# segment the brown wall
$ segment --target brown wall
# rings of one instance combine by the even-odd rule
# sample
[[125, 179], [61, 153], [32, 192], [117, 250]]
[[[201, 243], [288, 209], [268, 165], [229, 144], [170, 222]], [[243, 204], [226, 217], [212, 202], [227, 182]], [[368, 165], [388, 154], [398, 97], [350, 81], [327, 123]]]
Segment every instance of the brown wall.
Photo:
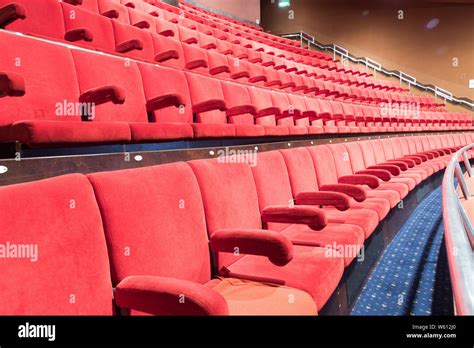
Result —
[[255, 23], [258, 20], [260, 20], [260, 0], [196, 0], [195, 3], [204, 5], [210, 8], [218, 10], [232, 15], [240, 18], [248, 20]]
[[[278, 34], [302, 30], [316, 37], [318, 41], [329, 44], [336, 43], [358, 56], [366, 56], [377, 61], [387, 68], [393, 70], [401, 70], [415, 77], [422, 83], [430, 83], [453, 92], [456, 96], [474, 98], [474, 89], [468, 89], [469, 79], [474, 79], [474, 4], [435, 3], [423, 0], [394, 0], [291, 0], [291, 8], [278, 8], [276, 0], [272, 5], [272, 0], [262, 0], [262, 26], [268, 31]], [[439, 24], [431, 30], [426, 28], [426, 23], [435, 18], [439, 20]], [[398, 10], [404, 10], [404, 20], [397, 19]], [[453, 67], [453, 57], [458, 57], [459, 67]], [[288, 10], [294, 10], [294, 19], [289, 19]]]

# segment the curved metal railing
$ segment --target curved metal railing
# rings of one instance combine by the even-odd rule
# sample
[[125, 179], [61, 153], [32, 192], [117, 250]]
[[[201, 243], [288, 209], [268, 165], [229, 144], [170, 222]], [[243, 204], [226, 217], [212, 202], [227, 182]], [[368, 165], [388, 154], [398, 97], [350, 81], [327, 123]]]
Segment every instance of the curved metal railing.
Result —
[[342, 62], [351, 61], [352, 63], [365, 65], [367, 71], [370, 69], [375, 74], [378, 72], [391, 77], [399, 79], [400, 84], [405, 83], [407, 84], [409, 89], [413, 86], [425, 91], [433, 93], [436, 101], [439, 97], [446, 105], [447, 101], [463, 106], [469, 109], [474, 109], [474, 101], [466, 97], [458, 97], [453, 95], [453, 93], [435, 85], [426, 84], [422, 83], [412, 76], [401, 71], [391, 70], [385, 68], [379, 63], [367, 57], [357, 57], [344, 48], [335, 44], [324, 44], [319, 42], [312, 36], [302, 31], [295, 33], [283, 34], [282, 37], [288, 38], [300, 41], [302, 47], [314, 47], [318, 49], [331, 52], [334, 59], [340, 57]]
[[455, 185], [455, 176], [458, 180], [460, 189], [465, 200], [474, 199], [472, 195], [460, 164], [460, 161], [464, 163], [469, 178], [474, 178], [474, 172], [470, 164], [468, 150], [474, 149], [474, 143], [463, 148], [456, 153], [451, 160], [446, 170], [443, 181], [443, 214], [446, 244], [450, 274], [454, 297], [456, 312], [457, 315], [474, 315], [474, 234], [473, 221], [471, 221], [459, 196], [459, 193]]

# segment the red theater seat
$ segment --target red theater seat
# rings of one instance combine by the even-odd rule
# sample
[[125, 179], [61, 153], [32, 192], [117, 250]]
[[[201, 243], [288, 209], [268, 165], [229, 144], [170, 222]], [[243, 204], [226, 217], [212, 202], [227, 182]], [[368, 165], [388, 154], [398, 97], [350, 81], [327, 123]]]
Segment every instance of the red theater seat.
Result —
[[[290, 238], [295, 245], [317, 246], [328, 249], [347, 248], [352, 248], [354, 253], [347, 255], [341, 253], [345, 260], [346, 267], [352, 262], [364, 241], [364, 228], [374, 228], [364, 221], [363, 225], [351, 223], [355, 220], [347, 221], [343, 218], [351, 214], [326, 208], [327, 207], [346, 203], [349, 207], [349, 198], [340, 193], [326, 192], [315, 193], [312, 189], [312, 202], [299, 203], [299, 199], [305, 194], [309, 196], [308, 192], [297, 195], [295, 204], [290, 185], [290, 180], [282, 154], [276, 150], [258, 154], [256, 161], [257, 165], [252, 168], [259, 201], [259, 207], [268, 229], [278, 231]], [[296, 218], [301, 211], [313, 211], [319, 212], [328, 219], [320, 226], [314, 226], [300, 218]], [[294, 217], [290, 219], [278, 219], [264, 216], [266, 212], [277, 207]], [[364, 211], [360, 211], [361, 215], [369, 216]], [[374, 222], [376, 227], [378, 223], [377, 217]], [[323, 210], [319, 208], [325, 206]]]
[[[303, 290], [311, 294], [315, 300], [318, 308], [322, 308], [336, 287], [341, 278], [344, 267], [343, 259], [337, 255], [326, 256], [324, 248], [301, 246], [293, 246], [293, 259], [286, 265], [278, 267], [273, 264], [265, 257], [249, 255], [237, 255], [229, 253], [217, 253], [216, 266], [222, 276], [283, 284]], [[208, 231], [211, 236], [218, 231], [222, 230], [245, 229], [253, 229], [262, 230], [262, 218], [258, 205], [258, 197], [250, 165], [244, 164], [223, 164], [216, 160], [202, 160], [189, 162], [197, 178], [203, 198]]]
[[[381, 200], [375, 200], [367, 197], [367, 193], [365, 189], [349, 185], [339, 185], [333, 174], [335, 168], [333, 162], [332, 157], [322, 151], [326, 148], [319, 146], [314, 147], [302, 148], [281, 151], [286, 165], [291, 183], [291, 187], [293, 195], [297, 200], [300, 195], [305, 196], [305, 194], [311, 195], [312, 192], [335, 192], [340, 196], [344, 196], [348, 203], [344, 210], [340, 207], [329, 202], [324, 210], [328, 218], [350, 224], [362, 227], [366, 237], [370, 236], [376, 228], [378, 224], [387, 214], [389, 209], [388, 202]], [[319, 158], [321, 152], [327, 156]], [[323, 169], [327, 163], [327, 171]]]
[[114, 31], [112, 24], [118, 23], [98, 14], [89, 11], [78, 6], [73, 6], [63, 2], [61, 4], [63, 12], [63, 20], [65, 24], [65, 30], [64, 39], [70, 43], [76, 45], [90, 48], [111, 53], [115, 52]]
[[286, 136], [290, 134], [289, 127], [282, 125], [277, 125], [277, 117], [281, 112], [279, 108], [273, 106], [273, 103], [270, 94], [267, 90], [259, 88], [253, 87], [248, 87], [248, 91], [251, 99], [252, 105], [254, 105], [257, 112], [255, 116], [256, 120], [256, 124], [264, 126], [266, 136]]
[[[358, 168], [364, 167], [361, 153], [358, 159], [352, 157], [344, 144], [328, 145], [331, 152], [332, 153], [338, 176], [338, 182], [346, 184], [360, 184], [367, 185], [367, 197], [372, 198], [382, 198], [388, 200], [390, 203], [391, 208], [395, 207], [401, 199], [399, 191], [392, 187], [387, 187], [381, 176], [388, 180], [392, 177], [388, 173], [380, 171], [361, 172], [353, 169], [353, 162], [358, 161], [360, 162], [354, 166]], [[402, 190], [406, 193], [408, 193], [408, 189], [406, 186], [402, 186]]]
[[[236, 136], [236, 126], [227, 123], [227, 117], [226, 113], [227, 107], [224, 98], [221, 86], [219, 81], [209, 77], [191, 73], [186, 73], [191, 99], [195, 123], [193, 125], [194, 133], [197, 138], [222, 137], [231, 137]], [[246, 126], [241, 129], [245, 132]]]
[[111, 315], [113, 311], [112, 299], [113, 295], [110, 277], [109, 263], [100, 212], [91, 186], [85, 176], [74, 174], [31, 183], [9, 186], [0, 188], [0, 228], [2, 232], [2, 240], [7, 241], [13, 245], [28, 245], [30, 252], [30, 259], [2, 258], [0, 285], [2, 296], [0, 303], [0, 315]]
[[[182, 74], [167, 69], [150, 66], [142, 67], [146, 92], [146, 98], [143, 89], [143, 85], [138, 65], [133, 62], [126, 62], [121, 59], [104, 56], [92, 56], [87, 52], [74, 51], [73, 54], [80, 87], [81, 99], [88, 94], [89, 90], [93, 92], [90, 98], [91, 102], [96, 103], [94, 119], [86, 118], [89, 124], [96, 122], [107, 122], [128, 125], [131, 129], [134, 141], [145, 141], [188, 138], [192, 136], [189, 123], [190, 118], [185, 109], [190, 107], [188, 93], [176, 92], [176, 88], [185, 86]], [[107, 93], [105, 99], [101, 98], [100, 91]], [[104, 74], [103, 66], [108, 68], [109, 74]], [[170, 109], [169, 117], [162, 115]], [[176, 109], [183, 110], [184, 114], [179, 114]], [[150, 112], [150, 118], [146, 113]], [[121, 100], [116, 100], [118, 96]]]
[[[278, 284], [264, 284], [236, 277], [212, 278], [204, 209], [199, 187], [193, 172], [187, 164], [177, 163], [167, 165], [124, 171], [93, 174], [89, 178], [95, 190], [99, 207], [103, 216], [112, 270], [112, 283], [115, 288], [115, 300], [121, 308], [144, 310], [149, 302], [157, 315], [295, 315], [316, 315], [316, 307], [310, 296], [302, 291]], [[241, 245], [243, 254], [252, 252], [252, 243], [243, 239], [247, 236], [243, 230], [240, 239], [234, 233], [234, 245]], [[261, 243], [268, 247], [263, 252], [274, 257], [280, 256], [276, 250], [272, 254], [271, 241], [264, 239], [265, 232], [261, 231], [262, 238], [253, 242], [253, 247]], [[220, 239], [218, 231], [210, 240], [211, 249], [225, 249], [226, 240]], [[296, 300], [294, 304], [287, 301], [289, 294], [295, 293]], [[178, 300], [184, 293], [187, 299], [184, 304]], [[124, 250], [129, 250], [133, 257], [124, 256]], [[149, 289], [155, 289], [159, 293], [148, 294]], [[138, 287], [139, 291], [132, 289], [130, 285]], [[137, 310], [131, 314], [141, 314]], [[126, 295], [134, 296], [128, 299]]]
[[[98, 123], [82, 122], [82, 111], [79, 104], [80, 91], [75, 74], [74, 62], [71, 53], [67, 48], [27, 38], [5, 33], [0, 33], [0, 43], [3, 52], [0, 58], [1, 70], [7, 72], [14, 71], [16, 79], [21, 81], [20, 90], [13, 95], [2, 98], [0, 104], [0, 112], [2, 119], [0, 129], [0, 139], [5, 142], [19, 141], [30, 146], [49, 146], [53, 144], [86, 144], [120, 142], [130, 142], [130, 128], [125, 124], [106, 122]], [[7, 49], [15, 46], [15, 50]]]
[[[255, 117], [257, 113], [257, 109], [252, 103], [250, 95], [246, 86], [234, 83], [230, 81], [226, 82], [222, 81], [223, 94], [226, 101], [227, 108], [226, 115], [227, 113], [228, 122], [237, 126], [240, 125], [244, 126], [250, 134], [255, 134], [252, 136], [265, 136], [266, 132], [264, 126], [255, 124]], [[240, 131], [236, 128], [236, 134]]]
[[64, 40], [65, 27], [61, 5], [57, 0], [0, 0], [0, 13], [4, 14], [0, 23], [0, 28], [50, 38], [54, 38], [60, 40]]

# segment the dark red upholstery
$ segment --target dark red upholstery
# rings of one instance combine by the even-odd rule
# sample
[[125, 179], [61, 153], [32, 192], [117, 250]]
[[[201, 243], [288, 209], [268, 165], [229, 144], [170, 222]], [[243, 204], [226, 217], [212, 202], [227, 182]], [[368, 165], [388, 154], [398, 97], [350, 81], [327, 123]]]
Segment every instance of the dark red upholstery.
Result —
[[[186, 163], [165, 165], [118, 172], [91, 174], [89, 178], [94, 188], [103, 219], [112, 270], [112, 283], [118, 287], [117, 303], [124, 307], [159, 315], [234, 314], [258, 314], [262, 305], [269, 309], [265, 301], [278, 299], [263, 295], [258, 299], [252, 299], [247, 293], [249, 288], [266, 286], [253, 282], [233, 286], [225, 280], [211, 280], [211, 267], [204, 209], [199, 187], [193, 172]], [[249, 233], [220, 231], [211, 242], [211, 249], [226, 250], [233, 244], [241, 246], [241, 253], [268, 253], [272, 248], [256, 249], [258, 245], [269, 242], [263, 233], [252, 234], [254, 240], [249, 238]], [[267, 314], [315, 314], [315, 309], [307, 295], [295, 289], [301, 297], [301, 303], [308, 305], [307, 310], [298, 306], [293, 309], [283, 301], [285, 292], [276, 289], [282, 302]], [[280, 242], [269, 256], [277, 263], [290, 261], [292, 256], [291, 244], [285, 243], [281, 235]], [[239, 301], [249, 302], [243, 309], [237, 307]], [[183, 294], [186, 299], [184, 307], [180, 301]], [[122, 215], [125, 208], [128, 213]]]
[[[70, 52], [66, 47], [56, 46], [24, 37], [1, 33], [0, 45], [5, 48], [0, 58], [0, 66], [7, 71], [12, 71], [24, 81], [25, 95], [19, 95], [7, 96], [1, 99], [0, 108], [2, 119], [0, 129], [0, 140], [5, 141], [18, 141], [33, 146], [41, 146], [53, 144], [82, 144], [116, 142], [130, 142], [130, 129], [126, 124], [106, 122], [110, 119], [100, 124], [81, 122], [81, 110], [77, 107], [79, 100], [80, 92], [76, 78], [74, 61]], [[16, 46], [15, 52], [6, 48]]]
[[112, 291], [106, 246], [100, 214], [91, 185], [83, 175], [74, 174], [32, 183], [4, 187], [0, 188], [1, 205], [0, 214], [0, 222], [2, 234], [2, 243], [9, 242], [12, 247], [28, 246], [29, 252], [22, 258], [1, 258], [0, 284], [1, 292], [0, 311], [1, 315], [111, 315], [113, 310], [112, 301]]
[[[208, 230], [211, 235], [217, 230], [226, 229], [262, 229], [262, 224], [258, 204], [258, 197], [251, 169], [247, 164], [229, 164], [223, 165], [217, 161], [211, 160], [193, 161], [189, 163], [195, 173], [202, 192]], [[332, 257], [325, 257], [323, 248], [300, 246], [294, 248], [294, 255], [293, 260], [283, 267], [276, 267], [264, 257], [245, 255], [236, 256], [231, 254], [221, 253], [217, 255], [217, 265], [220, 275], [237, 276], [247, 279], [274, 282], [291, 286], [307, 291], [313, 296], [319, 309], [323, 306], [327, 300], [329, 294], [339, 281], [343, 268], [343, 260], [336, 255]], [[228, 178], [234, 178], [229, 186]], [[324, 288], [320, 285], [324, 283]]]

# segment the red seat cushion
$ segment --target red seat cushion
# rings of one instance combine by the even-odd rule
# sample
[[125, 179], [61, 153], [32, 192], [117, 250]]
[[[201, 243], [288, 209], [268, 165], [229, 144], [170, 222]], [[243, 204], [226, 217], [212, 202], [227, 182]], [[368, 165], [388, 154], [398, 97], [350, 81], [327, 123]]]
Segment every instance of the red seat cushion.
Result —
[[192, 126], [194, 133], [195, 138], [206, 138], [227, 137], [235, 137], [235, 128], [233, 125], [225, 124], [213, 124], [194, 123]]
[[5, 315], [112, 315], [112, 288], [107, 249], [100, 214], [92, 187], [85, 176], [78, 174], [73, 174], [30, 183], [0, 187], [0, 228], [2, 236], [2, 243], [10, 242], [9, 252], [14, 247], [30, 250], [26, 258], [6, 257], [1, 259], [0, 276], [0, 287], [2, 291], [2, 299], [0, 303], [0, 314]]
[[289, 131], [288, 127], [281, 126], [263, 125], [263, 126], [265, 130], [265, 135], [268, 136], [287, 136], [289, 135]]
[[[229, 315], [267, 315], [317, 315], [317, 310], [316, 305], [310, 294], [303, 291], [290, 287], [267, 284], [234, 278], [212, 279], [207, 285], [224, 297], [227, 303]], [[288, 298], [293, 298], [295, 301], [288, 301]]]
[[373, 210], [359, 208], [357, 209], [350, 209], [346, 211], [340, 211], [336, 209], [331, 207], [332, 208], [324, 208], [324, 212], [329, 222], [334, 222], [344, 224], [350, 224], [362, 227], [364, 231], [366, 239], [374, 232], [377, 227], [379, 223], [379, 218], [377, 213]]
[[401, 201], [400, 195], [397, 191], [386, 189], [368, 189], [367, 192], [367, 197], [370, 198], [375, 198], [382, 199], [386, 200], [390, 202], [390, 207], [393, 208]]
[[379, 220], [383, 220], [387, 216], [390, 211], [390, 203], [387, 199], [383, 198], [377, 198], [373, 197], [371, 198], [367, 198], [362, 202], [358, 202], [354, 200], [351, 201], [351, 209], [367, 209], [376, 211], [379, 217]]
[[389, 190], [398, 192], [399, 195], [401, 199], [405, 198], [408, 194], [409, 190], [407, 185], [403, 183], [381, 182], [379, 187], [375, 190]]
[[33, 120], [16, 122], [12, 125], [0, 126], [0, 138], [4, 141], [18, 141], [32, 147], [56, 144], [54, 145], [109, 143], [129, 143], [131, 139], [130, 129], [128, 124], [119, 122], [81, 122], [73, 121], [67, 122], [59, 121]]
[[[262, 224], [258, 196], [252, 171], [248, 164], [230, 163], [225, 165], [215, 160], [201, 160], [189, 162], [197, 178], [201, 191], [206, 212], [206, 218], [209, 235], [220, 229], [242, 228], [249, 229], [262, 229]], [[274, 265], [265, 257], [236, 255], [228, 253], [218, 253], [216, 259], [216, 266], [219, 270], [221, 275], [250, 279], [273, 280], [280, 284], [285, 284], [311, 293], [319, 308], [323, 306], [339, 282], [344, 266], [343, 258], [326, 257], [324, 249], [294, 246], [294, 258], [286, 266], [280, 267]], [[301, 275], [305, 273], [308, 277]]]
[[181, 139], [189, 139], [193, 137], [193, 130], [191, 125], [184, 123], [180, 124], [176, 123], [174, 124], [146, 123], [130, 123], [131, 133], [132, 138], [133, 142], [141, 142], [162, 140]]
[[356, 258], [357, 254], [364, 243], [365, 237], [363, 230], [359, 226], [347, 224], [330, 223], [322, 231], [315, 231], [305, 225], [297, 224], [293, 224], [280, 231], [289, 238], [290, 238], [293, 244], [297, 245], [321, 247], [327, 249], [331, 249], [336, 252], [340, 252], [344, 259], [345, 265], [346, 267]]
[[267, 258], [259, 256], [252, 256], [248, 255], [241, 258], [235, 262], [220, 269], [221, 275], [264, 282], [268, 282], [292, 287], [303, 290], [311, 294], [319, 310], [324, 306], [339, 282], [344, 270], [344, 259], [335, 255], [328, 256], [327, 250], [323, 248], [300, 246], [295, 246], [294, 249], [295, 254], [293, 260], [285, 266], [279, 267], [269, 262]]

